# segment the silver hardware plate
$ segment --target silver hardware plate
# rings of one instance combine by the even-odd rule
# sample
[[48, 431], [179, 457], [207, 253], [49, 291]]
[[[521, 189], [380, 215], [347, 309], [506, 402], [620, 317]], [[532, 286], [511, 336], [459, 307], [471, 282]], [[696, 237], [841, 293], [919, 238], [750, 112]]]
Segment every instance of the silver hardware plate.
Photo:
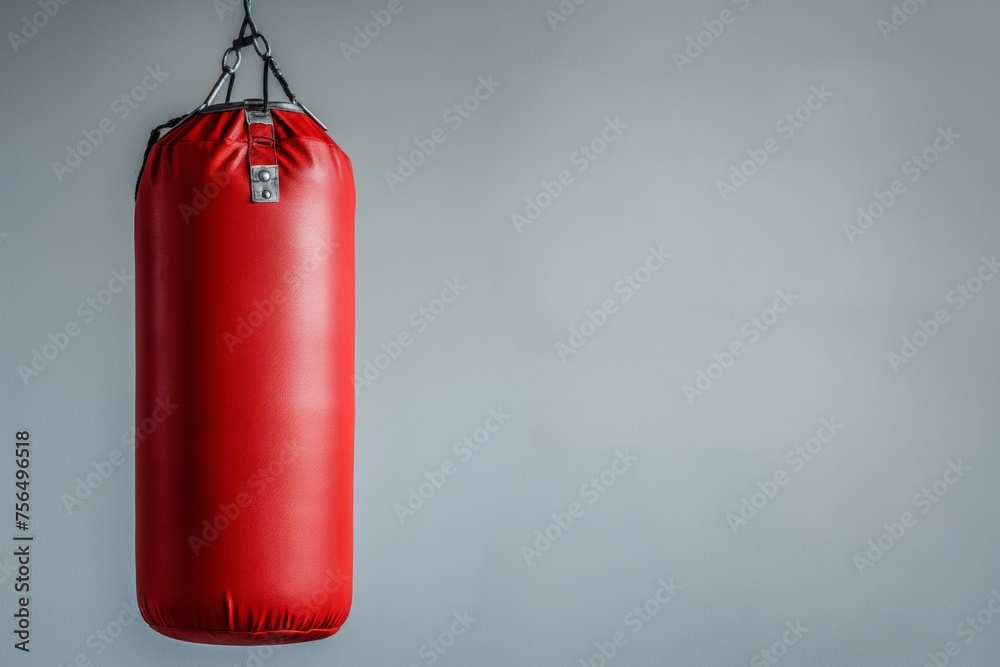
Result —
[[246, 114], [246, 119], [248, 124], [260, 124], [273, 125], [273, 123], [270, 111], [254, 110], [256, 109], [247, 108], [245, 112]]
[[278, 170], [277, 165], [261, 165], [251, 167], [251, 179], [252, 201], [256, 203], [274, 203], [279, 201], [279, 187]]

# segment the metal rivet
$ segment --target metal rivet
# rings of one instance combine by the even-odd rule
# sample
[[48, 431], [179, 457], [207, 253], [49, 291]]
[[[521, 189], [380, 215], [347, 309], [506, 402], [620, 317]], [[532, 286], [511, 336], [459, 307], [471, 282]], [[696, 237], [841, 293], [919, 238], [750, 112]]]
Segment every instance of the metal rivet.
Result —
[[260, 181], [265, 182], [269, 181], [271, 178], [270, 172], [266, 170], [259, 171], [258, 177]]
[[271, 191], [267, 190], [263, 190], [261, 194], [261, 196], [265, 199], [270, 199], [272, 195]]

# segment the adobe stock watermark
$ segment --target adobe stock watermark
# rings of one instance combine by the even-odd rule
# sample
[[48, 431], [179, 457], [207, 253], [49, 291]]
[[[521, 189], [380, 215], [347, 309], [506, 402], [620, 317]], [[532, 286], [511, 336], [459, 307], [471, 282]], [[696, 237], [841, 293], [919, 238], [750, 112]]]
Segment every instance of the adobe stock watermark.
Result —
[[938, 651], [927, 652], [928, 662], [924, 663], [923, 667], [948, 667], [955, 659], [961, 655], [963, 643], [966, 648], [995, 623], [1000, 617], [1000, 592], [996, 587], [990, 591], [991, 596], [986, 602], [983, 607], [966, 617], [955, 629], [958, 639], [949, 641]]
[[288, 298], [296, 292], [329, 258], [331, 247], [329, 239], [322, 239], [314, 246], [311, 254], [284, 272], [281, 279], [282, 287], [277, 287], [261, 299], [254, 299], [251, 310], [247, 314], [237, 318], [234, 329], [223, 333], [222, 339], [230, 353], [235, 353], [240, 346], [251, 338], [264, 324], [268, 319], [284, 305]]
[[948, 127], [938, 127], [937, 135], [929, 146], [919, 153], [914, 154], [902, 164], [901, 171], [904, 178], [896, 178], [888, 186], [886, 190], [876, 190], [873, 194], [874, 198], [866, 205], [859, 207], [855, 223], [844, 223], [843, 229], [851, 245], [855, 245], [857, 237], [862, 236], [894, 206], [909, 190], [907, 183], [916, 184], [938, 161], [942, 155], [950, 150], [961, 136]]
[[212, 5], [217, 14], [220, 21], [225, 21], [227, 13], [236, 11], [243, 12], [243, 0], [213, 0]]
[[408, 320], [409, 328], [405, 328], [396, 334], [388, 343], [382, 342], [377, 353], [372, 357], [366, 357], [359, 372], [352, 377], [355, 388], [355, 395], [360, 396], [362, 390], [371, 387], [403, 354], [415, 341], [418, 336], [426, 332], [458, 299], [468, 289], [468, 285], [462, 284], [458, 278], [445, 281], [439, 297], [433, 299], [410, 314]]
[[664, 251], [663, 247], [651, 247], [645, 260], [638, 267], [624, 275], [613, 287], [613, 291], [616, 296], [606, 299], [594, 310], [586, 310], [582, 321], [570, 327], [568, 339], [556, 342], [555, 351], [564, 365], [570, 357], [580, 352], [589, 340], [593, 339], [597, 334], [619, 310], [620, 305], [628, 302], [662, 269], [673, 255]]
[[326, 576], [322, 584], [317, 588], [310, 592], [308, 596], [296, 601], [290, 612], [290, 618], [299, 618], [304, 620], [313, 614], [317, 609], [321, 609], [328, 603], [332, 596], [339, 592], [345, 587], [351, 585], [352, 581], [351, 576], [344, 573], [342, 568], [338, 567], [335, 571], [330, 569], [326, 569]]
[[40, 33], [59, 13], [63, 7], [69, 4], [73, 0], [38, 0], [35, 4], [39, 7], [39, 11], [23, 16], [18, 32], [8, 31], [7, 36], [15, 54], [20, 53], [21, 49]]
[[579, 667], [607, 667], [629, 643], [631, 637], [637, 635], [660, 614], [661, 614], [683, 589], [681, 585], [674, 582], [673, 578], [666, 580], [662, 578], [657, 581], [658, 587], [651, 597], [642, 602], [624, 616], [621, 628], [617, 630], [605, 641], [599, 641], [594, 644], [595, 651], [586, 658], [579, 659]]
[[563, 169], [550, 181], [544, 179], [541, 183], [541, 189], [535, 194], [525, 198], [525, 206], [522, 211], [511, 214], [510, 218], [518, 234], [522, 234], [524, 229], [540, 219], [544, 213], [562, 196], [569, 187], [576, 183], [577, 175], [585, 173], [599, 157], [607, 152], [610, 146], [617, 142], [629, 127], [621, 121], [620, 116], [613, 118], [607, 118], [601, 131], [590, 141], [581, 145], [569, 156], [568, 161], [571, 168]]
[[48, 341], [39, 348], [33, 348], [30, 353], [30, 361], [26, 364], [19, 364], [16, 369], [22, 382], [26, 386], [48, 368], [62, 353], [66, 351], [73, 340], [81, 334], [85, 326], [91, 323], [113, 303], [122, 292], [135, 281], [135, 275], [129, 273], [126, 266], [119, 270], [113, 270], [106, 286], [78, 304], [76, 312], [80, 319], [72, 319], [54, 333], [50, 331], [47, 336]]
[[780, 639], [776, 640], [768, 647], [755, 654], [750, 661], [751, 667], [770, 667], [777, 664], [787, 655], [792, 647], [798, 644], [809, 631], [808, 627], [803, 626], [800, 619], [793, 622], [789, 621], [785, 623], [785, 630]]
[[545, 10], [545, 17], [549, 24], [552, 31], [555, 32], [561, 24], [566, 23], [570, 18], [576, 14], [578, 8], [586, 4], [589, 0], [561, 0], [554, 8]]
[[962, 464], [962, 460], [948, 461], [944, 474], [912, 497], [911, 504], [917, 513], [908, 511], [901, 514], [897, 521], [883, 524], [884, 532], [874, 539], [868, 540], [866, 551], [853, 557], [853, 562], [861, 577], [865, 576], [867, 570], [874, 568], [899, 542], [917, 526], [920, 517], [929, 514], [968, 473], [972, 471], [971, 467]]
[[[431, 638], [418, 649], [418, 657], [423, 660], [423, 664], [429, 667], [436, 664], [456, 644], [459, 639], [467, 634], [479, 620], [472, 616], [470, 611], [467, 609], [462, 612], [453, 612], [452, 620], [447, 628], [434, 637]], [[410, 663], [409, 667], [420, 667], [419, 663]]]
[[[351, 576], [343, 574], [343, 569], [339, 568], [335, 571], [328, 569], [323, 583], [304, 598], [296, 602], [289, 615], [292, 624], [296, 624], [300, 618], [303, 623], [310, 620], [316, 610], [324, 609], [324, 605], [336, 594], [351, 583]], [[265, 644], [245, 648], [246, 661], [244, 663], [245, 667], [260, 667], [289, 645], [276, 642], [267, 637]]]
[[[112, 117], [106, 117], [98, 121], [95, 128], [82, 130], [83, 138], [74, 145], [66, 144], [64, 161], [52, 161], [53, 171], [59, 182], [63, 182], [64, 178], [80, 166], [85, 158], [91, 155], [117, 127]], [[130, 117], [132, 113], [171, 73], [163, 71], [158, 64], [156, 67], [146, 66], [146, 74], [138, 85], [114, 99], [110, 105], [110, 111], [119, 122], [123, 122]]]
[[442, 119], [447, 128], [439, 126], [433, 129], [427, 136], [414, 140], [415, 148], [407, 154], [399, 154], [397, 167], [393, 170], [385, 170], [384, 176], [390, 191], [394, 192], [411, 177], [436, 153], [438, 148], [447, 142], [451, 136], [448, 131], [456, 132], [478, 111], [483, 103], [491, 99], [497, 90], [502, 86], [502, 82], [496, 81], [492, 74], [479, 76], [478, 83], [472, 93], [445, 109], [442, 115]]
[[814, 436], [797, 445], [785, 455], [784, 460], [789, 469], [779, 468], [766, 481], [756, 483], [757, 490], [748, 497], [741, 497], [737, 512], [726, 514], [726, 521], [734, 534], [738, 534], [739, 529], [749, 525], [794, 477], [805, 469], [809, 462], [816, 458], [844, 427], [835, 416], [820, 419], [820, 424]]
[[904, 0], [900, 3], [894, 3], [888, 19], [882, 18], [877, 21], [876, 25], [882, 35], [884, 41], [888, 41], [893, 33], [897, 32], [908, 23], [910, 19], [918, 13], [930, 0]]
[[715, 385], [735, 364], [748, 350], [750, 346], [758, 342], [764, 333], [768, 332], [795, 303], [800, 300], [800, 296], [792, 293], [790, 288], [777, 290], [775, 299], [770, 307], [764, 309], [759, 315], [751, 318], [740, 327], [741, 339], [734, 340], [725, 350], [713, 354], [713, 361], [708, 364], [705, 369], [697, 369], [694, 384], [683, 384], [681, 389], [689, 405], [693, 405], [696, 399], [701, 397]]
[[62, 498], [68, 514], [72, 514], [74, 510], [79, 507], [107, 482], [116, 471], [126, 463], [126, 454], [134, 454], [137, 442], [143, 442], [157, 431], [160, 425], [165, 422], [181, 407], [168, 398], [155, 400], [156, 405], [151, 415], [132, 427], [131, 432], [125, 431], [119, 439], [124, 448], [112, 450], [107, 457], [91, 463], [93, 470], [81, 477], [76, 478], [76, 485], [71, 493], [62, 493]]
[[[681, 50], [675, 50], [672, 55], [672, 59], [680, 74], [684, 73], [685, 69], [691, 66], [724, 35], [728, 28], [735, 23], [739, 15], [735, 10], [727, 8], [721, 11], [717, 18], [706, 19], [702, 23], [703, 29], [694, 34], [688, 35], [685, 47]], [[740, 12], [746, 11], [751, 5], [751, 0], [731, 0]]]
[[[546, 553], [586, 514], [586, 508], [582, 502], [571, 502], [564, 511], [551, 514], [552, 523], [534, 532], [534, 541], [530, 544], [524, 544], [519, 549], [529, 568]], [[628, 450], [618, 450], [610, 465], [580, 487], [579, 495], [591, 507], [602, 499], [619, 480], [630, 471], [634, 464], [640, 460]]]
[[353, 58], [361, 54], [393, 21], [396, 16], [400, 15], [413, 0], [389, 0], [384, 8], [370, 10], [372, 20], [354, 27], [352, 41], [341, 41], [339, 46], [348, 64], [352, 62]]
[[93, 632], [85, 641], [86, 652], [80, 651], [66, 667], [92, 667], [97, 664], [96, 659], [104, 655], [110, 648], [136, 620], [142, 618], [137, 601], [135, 599], [120, 604], [121, 611], [116, 616]]
[[232, 182], [232, 178], [224, 171], [219, 171], [213, 175], [200, 187], [192, 188], [192, 195], [190, 201], [178, 203], [178, 209], [185, 223], [189, 224], [192, 218], [199, 216], [215, 198], [219, 196]]
[[416, 487], [409, 487], [405, 503], [396, 503], [393, 508], [402, 526], [431, 500], [461, 468], [463, 464], [469, 463], [476, 454], [489, 443], [492, 438], [512, 417], [504, 411], [503, 407], [489, 409], [483, 424], [453, 444], [452, 451], [454, 458], [449, 457], [433, 468], [424, 472], [424, 480]]
[[752, 148], [746, 151], [747, 159], [731, 165], [729, 177], [725, 180], [718, 180], [716, 186], [722, 201], [726, 204], [731, 197], [748, 184], [751, 179], [782, 149], [783, 142], [787, 143], [825, 106], [834, 95], [824, 84], [812, 86], [803, 104], [777, 120], [773, 128], [779, 137], [768, 137], [760, 147]]
[[301, 443], [294, 440], [286, 440], [278, 454], [264, 467], [260, 467], [248, 476], [243, 488], [231, 502], [219, 504], [217, 513], [213, 517], [202, 520], [202, 531], [200, 535], [191, 534], [188, 538], [189, 545], [197, 557], [213, 543], [246, 512], [287, 469], [295, 461], [301, 456], [303, 451]]
[[980, 294], [987, 284], [993, 280], [1000, 271], [1000, 264], [995, 253], [992, 258], [982, 257], [978, 270], [964, 282], [957, 285], [945, 295], [945, 301], [951, 308], [944, 307], [936, 310], [931, 318], [917, 321], [917, 327], [911, 335], [901, 337], [901, 347], [887, 353], [888, 362], [893, 371], [898, 374], [901, 367], [912, 362], [921, 351], [928, 346], [930, 342], [938, 336], [944, 327], [952, 321], [952, 316], [962, 310]]

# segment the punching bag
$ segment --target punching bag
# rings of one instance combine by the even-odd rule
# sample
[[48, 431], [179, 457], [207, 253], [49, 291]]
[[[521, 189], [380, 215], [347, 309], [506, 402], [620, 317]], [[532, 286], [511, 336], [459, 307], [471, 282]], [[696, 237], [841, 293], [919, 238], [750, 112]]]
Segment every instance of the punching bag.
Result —
[[[158, 633], [181, 640], [217, 644], [279, 644], [321, 639], [337, 632], [348, 616], [352, 590], [353, 435], [354, 419], [354, 185], [351, 163], [317, 119], [294, 96], [253, 19], [246, 0], [243, 29], [223, 58], [223, 71], [207, 100], [192, 112], [153, 131], [140, 174], [135, 208], [136, 300], [136, 562], [138, 603], [144, 620]], [[264, 98], [229, 102], [242, 49], [252, 46], [264, 64]], [[268, 101], [268, 75], [277, 79], [290, 102]], [[211, 104], [228, 80], [226, 103]]]

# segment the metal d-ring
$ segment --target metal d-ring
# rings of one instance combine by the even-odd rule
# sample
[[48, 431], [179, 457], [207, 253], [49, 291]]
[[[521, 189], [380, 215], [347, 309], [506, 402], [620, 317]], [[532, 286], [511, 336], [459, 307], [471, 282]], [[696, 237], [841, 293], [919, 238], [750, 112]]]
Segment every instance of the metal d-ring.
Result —
[[[231, 47], [225, 51], [222, 61], [222, 66], [223, 72], [230, 75], [234, 74], [239, 67], [242, 59], [241, 50]], [[235, 53], [236, 57], [235, 63], [231, 67], [227, 62], [231, 53]]]
[[[263, 33], [258, 32], [253, 34], [253, 39], [252, 43], [255, 51], [257, 52], [258, 56], [265, 60], [271, 56], [271, 47], [266, 37]], [[262, 40], [265, 48], [262, 52], [261, 48], [258, 45], [258, 40]]]
[[[231, 47], [223, 54], [222, 65], [222, 73], [203, 103], [195, 112], [210, 105], [228, 79], [235, 74], [240, 65], [242, 58], [240, 50]], [[231, 66], [228, 62], [231, 53], [235, 53], [236, 57], [235, 63]]]

